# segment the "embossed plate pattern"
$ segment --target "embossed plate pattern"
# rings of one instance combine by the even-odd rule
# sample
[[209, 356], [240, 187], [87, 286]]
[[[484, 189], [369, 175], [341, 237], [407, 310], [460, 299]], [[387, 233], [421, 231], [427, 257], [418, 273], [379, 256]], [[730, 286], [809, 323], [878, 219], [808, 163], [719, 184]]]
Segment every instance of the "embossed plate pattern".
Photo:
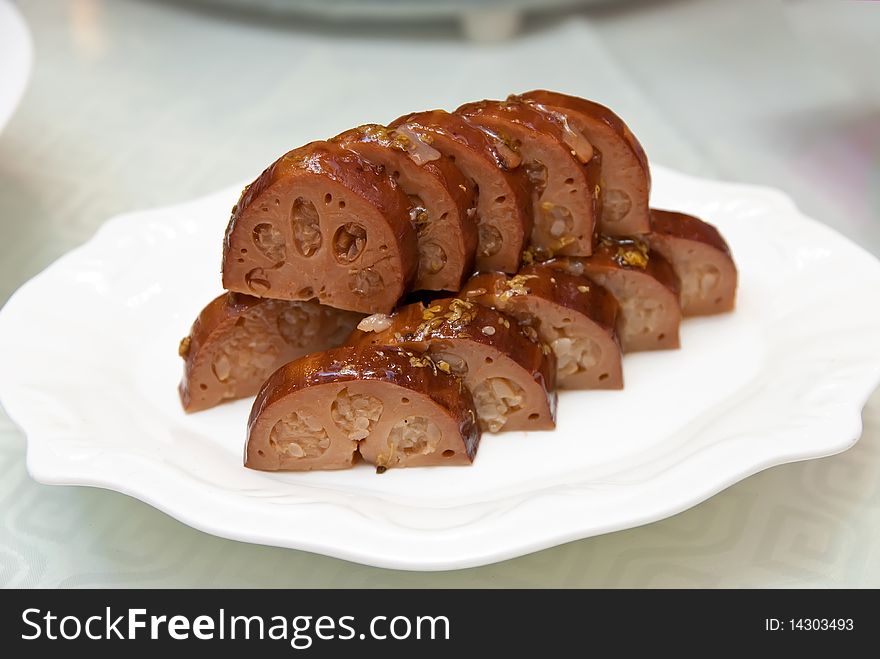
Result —
[[392, 470], [380, 476], [364, 465], [347, 471], [303, 474], [264, 474], [240, 466], [249, 400], [190, 416], [181, 413], [175, 390], [181, 367], [176, 346], [201, 306], [219, 292], [219, 241], [239, 187], [179, 206], [128, 214], [109, 220], [88, 243], [65, 256], [21, 288], [0, 312], [0, 400], [28, 437], [28, 469], [43, 483], [90, 485], [120, 491], [143, 500], [194, 527], [223, 537], [313, 551], [378, 566], [422, 570], [460, 568], [498, 561], [571, 540], [643, 524], [684, 510], [748, 475], [777, 464], [832, 454], [848, 448], [860, 436], [860, 409], [880, 379], [880, 307], [871, 303], [880, 287], [880, 261], [821, 224], [802, 216], [784, 195], [769, 189], [699, 180], [655, 166], [653, 205], [693, 212], [718, 225], [729, 241], [742, 275], [736, 313], [684, 322], [681, 350], [625, 357], [625, 391], [562, 393], [556, 432], [485, 435], [476, 463], [468, 468]]

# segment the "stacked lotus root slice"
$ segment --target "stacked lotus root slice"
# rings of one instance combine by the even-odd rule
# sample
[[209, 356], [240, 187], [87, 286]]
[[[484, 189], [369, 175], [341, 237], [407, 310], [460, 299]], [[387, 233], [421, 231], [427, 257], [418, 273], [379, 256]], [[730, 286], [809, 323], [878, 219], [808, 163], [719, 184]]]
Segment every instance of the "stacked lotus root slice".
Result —
[[437, 110], [406, 115], [386, 125], [365, 125], [285, 153], [246, 188], [232, 212], [223, 246], [223, 294], [203, 309], [179, 349], [186, 365], [179, 393], [189, 413], [256, 393], [247, 429], [246, 466], [264, 470], [346, 469], [362, 458], [381, 471], [391, 467], [471, 464], [483, 431], [550, 430], [555, 426], [557, 389], [622, 389], [621, 352], [678, 348], [681, 317], [729, 312], [734, 306], [738, 275], [726, 243], [714, 227], [687, 214], [649, 209], [650, 173], [642, 147], [620, 118], [607, 108], [587, 100], [549, 91], [534, 91], [505, 100], [469, 103], [452, 112]]

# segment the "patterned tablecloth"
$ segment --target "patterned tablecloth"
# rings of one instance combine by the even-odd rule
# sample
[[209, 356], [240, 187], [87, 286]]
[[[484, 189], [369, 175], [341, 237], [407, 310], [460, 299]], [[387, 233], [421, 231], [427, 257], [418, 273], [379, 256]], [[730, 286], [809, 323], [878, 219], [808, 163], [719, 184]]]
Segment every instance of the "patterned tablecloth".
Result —
[[[880, 82], [874, 67], [880, 56], [880, 7], [876, 3], [656, 2], [612, 3], [582, 14], [558, 14], [528, 19], [522, 36], [500, 46], [462, 42], [455, 26], [375, 23], [355, 27], [143, 1], [72, 0], [66, 3], [24, 2], [18, 4], [35, 38], [34, 72], [23, 102], [0, 138], [0, 300], [68, 249], [87, 240], [104, 219], [120, 212], [182, 201], [250, 177], [285, 149], [368, 120], [388, 120], [407, 110], [439, 106], [540, 86], [573, 90], [605, 102], [626, 118], [654, 160], [693, 174], [772, 185], [787, 191], [807, 212], [880, 254]], [[864, 436], [852, 451], [831, 458], [779, 467], [749, 478], [685, 513], [644, 527], [568, 544], [496, 565], [455, 572], [424, 574], [375, 569], [301, 552], [242, 544], [204, 535], [121, 493], [35, 484], [25, 472], [23, 434], [0, 412], [0, 586], [880, 586], [880, 393], [875, 393], [864, 411]]]

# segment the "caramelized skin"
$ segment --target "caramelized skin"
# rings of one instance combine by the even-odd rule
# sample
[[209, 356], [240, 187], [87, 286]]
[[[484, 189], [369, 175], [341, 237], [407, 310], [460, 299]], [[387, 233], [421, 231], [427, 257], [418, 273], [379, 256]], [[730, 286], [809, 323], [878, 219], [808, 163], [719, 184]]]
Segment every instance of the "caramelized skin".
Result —
[[474, 126], [458, 115], [439, 110], [407, 114], [390, 123], [389, 128], [406, 127], [454, 162], [477, 190], [476, 219], [480, 235], [476, 257], [476, 269], [515, 273], [519, 267], [521, 256], [532, 231], [532, 211], [529, 184], [524, 170], [519, 165], [519, 158], [505, 145]]
[[[558, 367], [557, 380], [560, 388], [620, 389], [623, 385], [620, 350], [616, 329], [619, 307], [614, 297], [604, 288], [584, 277], [571, 275], [561, 270], [535, 265], [523, 267], [515, 277], [509, 277], [501, 273], [482, 273], [471, 278], [460, 294], [462, 298], [498, 309], [518, 319], [526, 333], [534, 331], [542, 342], [550, 345], [556, 354]], [[568, 367], [573, 365], [571, 352], [578, 346], [572, 343], [572, 338], [582, 343], [588, 340], [596, 361], [586, 367], [583, 363], [575, 370]]]
[[738, 273], [727, 244], [715, 227], [693, 216], [682, 213], [651, 209], [652, 233], [646, 237], [653, 250], [663, 255], [671, 264], [681, 283], [681, 301], [683, 314], [687, 316], [708, 315], [729, 311], [734, 308], [738, 281]]
[[691, 241], [704, 243], [730, 257], [731, 253], [728, 245], [716, 227], [694, 216], [674, 211], [651, 209], [652, 232], [674, 236]]
[[[250, 393], [269, 365], [334, 344], [362, 313], [374, 313], [347, 337], [348, 346], [307, 355], [279, 367], [261, 387], [249, 418], [246, 466], [269, 470], [337, 469], [351, 466], [359, 455], [379, 468], [471, 463], [484, 430], [546, 430], [555, 426], [555, 386], [574, 388], [622, 388], [620, 351], [678, 348], [680, 316], [717, 313], [734, 307], [738, 272], [720, 232], [692, 215], [648, 209], [651, 179], [647, 158], [637, 139], [616, 113], [593, 101], [541, 89], [506, 99], [464, 104], [453, 113], [437, 110], [403, 115], [387, 127], [364, 124], [327, 141], [313, 142], [283, 155], [246, 188], [232, 212], [223, 243], [223, 284], [230, 292], [206, 306], [180, 346], [186, 369], [179, 391], [186, 411], [206, 408], [224, 399]], [[320, 332], [299, 344], [269, 328], [285, 307], [302, 301], [321, 309]], [[217, 375], [216, 355], [226, 358], [221, 372], [240, 374], [233, 384]], [[458, 291], [458, 297], [439, 299], [431, 291]]]
[[450, 159], [412, 131], [402, 128], [400, 132], [379, 125], [368, 124], [347, 131], [330, 140], [357, 153], [387, 175], [391, 176], [412, 201], [409, 212], [418, 234], [420, 262], [414, 289], [457, 291], [473, 270], [477, 244], [477, 226], [473, 217], [475, 201], [474, 188]]
[[[555, 426], [555, 395], [550, 394], [556, 386], [555, 360], [549, 347], [526, 337], [515, 320], [493, 309], [456, 298], [435, 301], [429, 308], [416, 303], [402, 308], [390, 317], [387, 328], [376, 332], [355, 331], [349, 339], [351, 345], [398, 345], [417, 353], [429, 353], [440, 369], [460, 374], [472, 392], [489, 378], [504, 378], [513, 382], [524, 391], [525, 403], [503, 426], [505, 430], [530, 429], [548, 429]], [[455, 360], [446, 357], [454, 354]]]
[[[471, 396], [458, 378], [440, 371], [428, 360], [418, 358], [408, 351], [388, 346], [377, 347], [365, 345], [343, 347], [307, 356], [292, 362], [277, 370], [262, 387], [254, 403], [248, 422], [248, 442], [245, 456], [246, 466], [262, 470], [341, 468], [352, 466], [358, 447], [364, 454], [363, 443], [381, 443], [395, 423], [405, 418], [415, 408], [431, 418], [444, 433], [434, 453], [404, 457], [401, 462], [379, 464], [380, 470], [393, 466], [440, 464], [470, 464], [476, 455], [480, 438]], [[331, 463], [323, 464], [320, 456], [295, 459], [282, 455], [271, 439], [271, 431], [284, 413], [309, 411], [324, 425], [332, 451], [342, 444], [347, 444]], [[326, 392], [337, 392], [347, 388], [374, 397], [383, 404], [376, 426], [367, 438], [351, 442], [332, 422], [329, 411], [333, 397]], [[376, 457], [374, 450], [369, 452], [370, 457]], [[321, 409], [311, 408], [316, 402]]]
[[245, 189], [232, 214], [225, 236], [223, 258], [223, 285], [229, 290], [279, 299], [316, 299], [330, 306], [367, 313], [390, 310], [411, 286], [418, 266], [417, 236], [409, 217], [409, 199], [392, 180], [348, 150], [329, 142], [314, 142], [283, 155]]
[[640, 265], [637, 259], [633, 259], [628, 255], [642, 251], [643, 240], [635, 238], [631, 239], [603, 237], [597, 242], [593, 256], [583, 260], [586, 272], [597, 272], [601, 270], [609, 270], [624, 269], [634, 271], [641, 271], [655, 279], [672, 292], [677, 295], [679, 291], [679, 282], [677, 276], [668, 261], [659, 254], [648, 249], [644, 265]]
[[184, 374], [179, 386], [181, 402], [186, 412], [194, 412], [210, 408], [228, 400], [254, 395], [268, 375], [283, 364], [302, 355], [340, 345], [361, 318], [361, 314], [325, 307], [314, 301], [299, 302], [274, 300], [227, 292], [217, 297], [201, 311], [180, 346], [180, 353], [184, 360]]
[[647, 233], [651, 230], [648, 207], [651, 180], [648, 161], [642, 146], [620, 117], [608, 108], [597, 103], [581, 98], [545, 90], [535, 90], [512, 98], [534, 105], [544, 111], [563, 115], [573, 129], [582, 133], [602, 155], [601, 181], [601, 213], [598, 224], [599, 231], [607, 235], [624, 236]]
[[619, 307], [613, 296], [604, 288], [595, 284], [590, 285], [587, 279], [564, 273], [558, 273], [537, 265], [529, 265], [522, 268], [519, 274], [528, 278], [526, 284], [529, 294], [548, 299], [559, 305], [576, 311], [587, 317], [604, 329], [613, 331]]
[[545, 263], [546, 267], [557, 268], [576, 275], [583, 275], [605, 287], [618, 301], [621, 311], [618, 317], [618, 333], [624, 352], [679, 348], [679, 328], [681, 316], [679, 280], [672, 266], [658, 253], [650, 250], [643, 240], [600, 237], [592, 257], [555, 259]]
[[591, 253], [595, 222], [599, 214], [600, 171], [601, 167], [600, 154], [585, 139], [577, 139], [577, 134], [566, 130], [563, 122], [553, 115], [540, 111], [528, 103], [513, 101], [484, 101], [463, 105], [455, 111], [472, 123], [502, 139], [509, 147], [521, 155], [531, 183], [534, 219], [531, 243], [554, 254], [586, 256]]
[[618, 312], [618, 304], [612, 295], [602, 287], [589, 281], [586, 277], [580, 277], [540, 265], [522, 266], [517, 276], [508, 277], [498, 273], [483, 273], [473, 276], [461, 291], [461, 295], [464, 299], [476, 301], [504, 311], [511, 301], [523, 296], [534, 296], [589, 318], [600, 327], [613, 332]]

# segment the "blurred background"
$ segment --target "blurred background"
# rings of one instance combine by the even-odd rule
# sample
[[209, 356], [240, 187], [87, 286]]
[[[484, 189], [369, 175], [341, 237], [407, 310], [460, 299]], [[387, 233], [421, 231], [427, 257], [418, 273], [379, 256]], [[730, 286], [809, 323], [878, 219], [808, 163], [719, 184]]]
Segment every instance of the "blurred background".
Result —
[[[122, 212], [182, 202], [252, 178], [286, 150], [364, 122], [387, 122], [403, 113], [543, 87], [589, 97], [611, 107], [627, 121], [653, 161], [694, 175], [773, 186], [786, 191], [804, 211], [880, 255], [880, 2], [806, 0], [508, 0], [107, 0], [0, 2], [0, 305], [20, 285], [66, 251], [88, 239], [105, 219]], [[834, 458], [780, 467], [748, 479], [690, 511], [654, 525], [573, 543], [494, 566], [452, 573], [410, 574], [363, 567], [306, 553], [240, 544], [201, 534], [122, 494], [83, 488], [50, 488], [33, 483], [24, 472], [24, 437], [0, 411], [0, 586], [200, 585], [207, 586], [880, 586], [880, 395], [875, 393], [864, 412], [865, 434], [855, 449]]]

